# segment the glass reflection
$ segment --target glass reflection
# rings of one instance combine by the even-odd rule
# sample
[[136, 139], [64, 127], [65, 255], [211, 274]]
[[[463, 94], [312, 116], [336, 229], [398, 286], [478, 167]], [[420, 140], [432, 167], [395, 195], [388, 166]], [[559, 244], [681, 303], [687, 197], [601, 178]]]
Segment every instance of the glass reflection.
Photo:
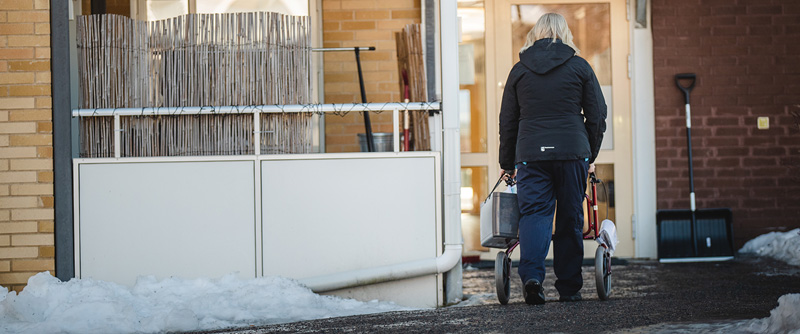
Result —
[[189, 4], [189, 0], [146, 0], [147, 19], [151, 21], [170, 18], [190, 13], [220, 13], [253, 12], [261, 11], [276, 12], [289, 15], [309, 15], [308, 1], [283, 0], [234, 0], [228, 1], [206, 0], [195, 0], [195, 8], [190, 8]]
[[[615, 213], [614, 170], [614, 164], [596, 164], [596, 168], [595, 173], [598, 179], [602, 181], [602, 183], [597, 184], [598, 216], [599, 223], [606, 219], [616, 221]], [[584, 231], [588, 231], [588, 224], [589, 214], [584, 200]], [[591, 196], [591, 185], [587, 180], [587, 195]]]
[[459, 69], [460, 91], [459, 96], [461, 149], [461, 153], [478, 153], [487, 152], [486, 99], [485, 93], [486, 89], [485, 48], [485, 10], [483, 1], [458, 1], [457, 15], [460, 17], [461, 25], [462, 40], [459, 46]]
[[189, 13], [188, 4], [188, 0], [146, 0], [147, 20], [150, 21], [155, 21], [187, 14]]
[[488, 248], [480, 246], [480, 205], [488, 194], [487, 183], [487, 167], [462, 167], [461, 172], [461, 215], [462, 233], [464, 240], [464, 255], [477, 255], [479, 252], [488, 251]]
[[308, 1], [286, 0], [235, 0], [229, 1], [207, 0], [196, 0], [196, 5], [197, 13], [223, 13], [246, 12], [267, 11], [276, 12], [289, 15], [309, 15], [308, 10]]

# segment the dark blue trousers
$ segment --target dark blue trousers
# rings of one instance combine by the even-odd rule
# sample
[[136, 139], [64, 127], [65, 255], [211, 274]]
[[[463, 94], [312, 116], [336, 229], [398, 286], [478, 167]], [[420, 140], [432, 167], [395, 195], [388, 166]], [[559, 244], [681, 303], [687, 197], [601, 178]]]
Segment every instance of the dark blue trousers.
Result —
[[[541, 161], [520, 163], [516, 174], [518, 199], [521, 215], [519, 227], [521, 258], [518, 270], [523, 283], [531, 279], [536, 279], [540, 282], [544, 282], [545, 274], [545, 261], [552, 235], [554, 256], [553, 261], [554, 272], [557, 278], [555, 286], [561, 296], [572, 296], [581, 289], [583, 283], [581, 269], [584, 253], [582, 232], [583, 226], [583, 205], [589, 162], [580, 160], [568, 161]], [[552, 229], [554, 211], [556, 219], [554, 235]]]

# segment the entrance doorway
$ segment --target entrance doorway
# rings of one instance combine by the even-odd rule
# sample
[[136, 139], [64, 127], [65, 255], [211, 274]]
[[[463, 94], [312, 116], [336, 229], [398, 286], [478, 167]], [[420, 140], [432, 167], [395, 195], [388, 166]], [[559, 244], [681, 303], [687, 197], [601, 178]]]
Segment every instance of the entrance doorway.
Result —
[[[607, 217], [616, 223], [620, 243], [616, 252], [617, 256], [630, 257], [634, 256], [631, 219], [633, 211], [630, 81], [629, 66], [630, 35], [625, 0], [592, 1], [506, 0], [488, 0], [484, 1], [459, 1], [459, 15], [462, 21], [462, 41], [460, 49], [461, 75], [466, 75], [468, 81], [462, 80], [462, 101], [468, 102], [469, 109], [462, 108], [462, 220], [465, 242], [465, 256], [478, 254], [482, 260], [494, 259], [494, 251], [480, 247], [477, 224], [480, 204], [500, 174], [498, 162], [499, 133], [498, 125], [499, 109], [506, 78], [511, 68], [519, 59], [519, 51], [524, 43], [526, 35], [541, 15], [550, 12], [557, 12], [566, 18], [581, 56], [591, 64], [601, 85], [608, 108], [607, 129], [600, 154], [596, 161], [598, 177], [604, 180], [606, 187], [598, 187], [600, 219]], [[474, 62], [465, 73], [464, 66], [470, 61]], [[480, 126], [485, 126], [485, 133], [475, 129]], [[466, 122], [471, 127], [465, 132], [463, 126]], [[483, 17], [476, 14], [479, 7]], [[595, 249], [587, 245], [586, 250]]]

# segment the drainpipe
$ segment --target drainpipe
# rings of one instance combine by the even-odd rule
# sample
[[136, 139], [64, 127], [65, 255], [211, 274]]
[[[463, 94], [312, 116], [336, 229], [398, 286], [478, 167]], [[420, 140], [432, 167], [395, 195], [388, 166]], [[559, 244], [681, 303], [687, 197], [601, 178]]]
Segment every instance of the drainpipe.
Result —
[[299, 281], [316, 292], [321, 292], [435, 274], [447, 273], [445, 297], [446, 302], [460, 301], [463, 297], [461, 268], [460, 263], [463, 243], [461, 231], [460, 186], [460, 129], [458, 107], [458, 45], [457, 6], [455, 1], [440, 1], [440, 26], [442, 86], [443, 143], [444, 223], [444, 253], [437, 258], [415, 261], [394, 265], [371, 268], [303, 279]]
[[[445, 229], [445, 245], [457, 245], [460, 251], [463, 243], [461, 225], [460, 190], [461, 186], [460, 135], [460, 126], [458, 101], [459, 85], [458, 51], [459, 31], [457, 16], [457, 1], [439, 0], [439, 6], [440, 29], [441, 79], [443, 132], [443, 150], [444, 213]], [[459, 264], [445, 276], [445, 299], [447, 303], [456, 302], [463, 300], [462, 283], [462, 268]]]
[[353, 287], [417, 277], [443, 273], [450, 270], [458, 263], [461, 258], [461, 245], [445, 245], [445, 250], [443, 254], [436, 258], [408, 262], [400, 264], [369, 268], [298, 280], [303, 284], [310, 288], [313, 292], [324, 292]]

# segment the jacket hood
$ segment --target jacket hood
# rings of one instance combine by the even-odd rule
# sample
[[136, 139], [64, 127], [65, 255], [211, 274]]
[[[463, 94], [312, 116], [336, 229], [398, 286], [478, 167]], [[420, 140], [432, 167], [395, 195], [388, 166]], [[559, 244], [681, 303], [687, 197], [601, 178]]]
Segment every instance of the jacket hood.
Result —
[[562, 43], [560, 39], [556, 39], [554, 43], [552, 39], [547, 38], [538, 40], [530, 47], [520, 53], [520, 62], [526, 67], [535, 73], [540, 74], [545, 74], [555, 68], [563, 64], [575, 55], [575, 50], [569, 46]]

